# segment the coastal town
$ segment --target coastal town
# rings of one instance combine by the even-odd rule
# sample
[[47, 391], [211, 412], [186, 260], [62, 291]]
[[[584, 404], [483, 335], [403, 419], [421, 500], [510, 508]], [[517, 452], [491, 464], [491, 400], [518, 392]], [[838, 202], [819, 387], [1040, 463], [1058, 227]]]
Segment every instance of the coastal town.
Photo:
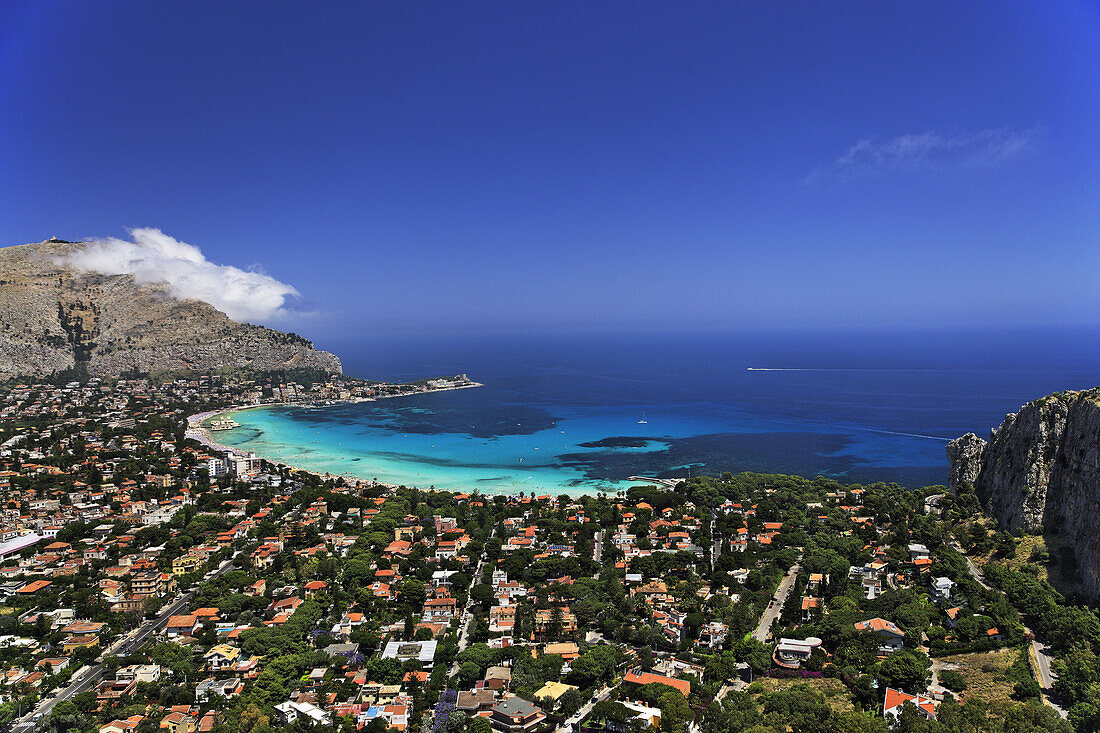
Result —
[[829, 479], [756, 474], [728, 474], [598, 496], [486, 495], [419, 489], [310, 473], [201, 442], [201, 422], [240, 405], [364, 399], [470, 385], [466, 376], [401, 385], [271, 374], [250, 379], [209, 376], [157, 381], [144, 377], [107, 381], [11, 383], [0, 394], [0, 726], [14, 732], [153, 733], [383, 730], [449, 732], [832, 730], [855, 731], [1084, 730], [1095, 724], [1097, 616], [1054, 591], [1045, 578], [1059, 558], [1037, 536], [1008, 534], [981, 517], [974, 491], [845, 484]]

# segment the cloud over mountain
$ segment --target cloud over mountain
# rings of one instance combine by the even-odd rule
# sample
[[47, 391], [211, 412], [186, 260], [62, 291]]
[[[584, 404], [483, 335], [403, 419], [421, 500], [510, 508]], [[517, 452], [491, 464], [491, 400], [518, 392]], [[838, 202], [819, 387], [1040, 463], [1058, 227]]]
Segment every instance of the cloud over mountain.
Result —
[[80, 251], [65, 258], [65, 263], [76, 269], [112, 275], [129, 274], [140, 284], [165, 282], [177, 298], [202, 300], [221, 310], [234, 320], [248, 322], [262, 322], [286, 315], [285, 307], [288, 299], [299, 295], [293, 287], [262, 273], [214, 263], [207, 260], [198, 247], [178, 240], [154, 228], [136, 228], [129, 230], [131, 241], [114, 238], [94, 239]]

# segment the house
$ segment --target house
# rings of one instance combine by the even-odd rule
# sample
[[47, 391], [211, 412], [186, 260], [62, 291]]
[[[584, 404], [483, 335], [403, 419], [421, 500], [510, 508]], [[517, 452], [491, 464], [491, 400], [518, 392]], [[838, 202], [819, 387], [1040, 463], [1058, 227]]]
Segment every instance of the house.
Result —
[[87, 635], [75, 635], [67, 638], [62, 642], [62, 649], [64, 654], [70, 655], [78, 649], [86, 647], [99, 647], [99, 640], [97, 636]]
[[145, 716], [141, 715], [135, 715], [123, 720], [116, 719], [104, 725], [99, 728], [99, 733], [130, 733], [136, 730], [143, 720]]
[[510, 667], [496, 666], [490, 666], [486, 671], [483, 682], [483, 686], [496, 690], [507, 690], [511, 682], [512, 675]]
[[52, 581], [38, 579], [18, 589], [16, 593], [23, 595], [33, 594], [43, 589], [52, 584]]
[[773, 659], [777, 665], [790, 669], [797, 669], [801, 664], [810, 657], [814, 649], [820, 647], [822, 643], [821, 639], [814, 637], [809, 637], [805, 639], [799, 639], [781, 638], [773, 655]]
[[904, 633], [893, 623], [880, 618], [873, 618], [853, 624], [857, 631], [864, 631], [876, 634], [880, 639], [880, 653], [890, 654], [901, 649], [904, 644]]
[[629, 701], [620, 701], [623, 706], [635, 714], [634, 720], [641, 724], [645, 729], [660, 730], [661, 714], [660, 709]]
[[468, 715], [474, 715], [480, 712], [489, 711], [496, 704], [496, 690], [485, 688], [481, 688], [470, 691], [462, 691], [458, 693], [456, 708], [457, 709]]
[[408, 642], [396, 641], [388, 642], [381, 655], [381, 659], [395, 659], [403, 663], [411, 659], [417, 659], [427, 669], [431, 669], [435, 655], [438, 642], [434, 640], [428, 641], [412, 641]]
[[172, 566], [172, 573], [177, 576], [193, 572], [197, 570], [203, 564], [204, 560], [201, 556], [194, 554], [188, 554], [179, 557], [174, 560]]
[[682, 680], [647, 672], [641, 672], [637, 670], [629, 670], [624, 678], [624, 682], [640, 685], [659, 684], [665, 685], [678, 690], [686, 697], [690, 695], [690, 682], [686, 680]]
[[575, 615], [566, 608], [556, 608], [550, 609], [539, 609], [535, 611], [534, 628], [536, 634], [542, 634], [555, 633], [565, 635], [573, 635], [577, 629], [577, 620]]
[[579, 646], [574, 642], [562, 642], [560, 643], [551, 643], [544, 646], [542, 652], [544, 654], [561, 656], [566, 663], [574, 660], [579, 657]]
[[70, 661], [66, 656], [59, 658], [48, 658], [39, 660], [34, 667], [39, 668], [44, 668], [49, 674], [56, 674], [63, 670], [69, 665]]
[[144, 665], [130, 665], [119, 668], [116, 672], [116, 679], [121, 680], [132, 680], [138, 683], [154, 683], [160, 680], [162, 670], [162, 666], [155, 664], [146, 664]]
[[820, 598], [810, 596], [802, 597], [801, 605], [803, 622], [807, 622], [811, 621], [815, 613], [820, 607]]
[[144, 597], [158, 595], [161, 591], [161, 574], [155, 571], [135, 574], [131, 580], [131, 592], [136, 597]]
[[937, 577], [931, 582], [930, 589], [931, 596], [933, 601], [947, 601], [952, 595], [955, 583], [947, 577]]
[[179, 711], [175, 711], [165, 715], [160, 722], [159, 729], [165, 730], [168, 733], [194, 733], [196, 726], [196, 720], [191, 716]]
[[909, 544], [908, 549], [910, 558], [910, 562], [915, 562], [919, 560], [926, 560], [930, 559], [930, 552], [927, 547], [922, 544]]
[[231, 668], [235, 666], [240, 656], [240, 650], [227, 644], [220, 644], [213, 647], [203, 655], [209, 669], [213, 671], [218, 671]]
[[536, 729], [546, 717], [539, 707], [521, 698], [513, 697], [498, 703], [491, 708], [489, 719], [490, 724], [493, 729], [505, 733], [524, 733]]
[[130, 696], [136, 688], [137, 683], [133, 680], [119, 680], [106, 680], [100, 683], [96, 689], [96, 694], [97, 700], [101, 706], [110, 706], [118, 703], [114, 702], [123, 697]]
[[184, 615], [175, 615], [170, 618], [165, 629], [166, 634], [170, 637], [174, 637], [183, 636], [190, 637], [195, 635], [200, 627], [200, 623], [196, 616], [189, 614]]
[[552, 704], [556, 702], [561, 696], [570, 690], [575, 690], [579, 689], [578, 687], [554, 681], [549, 681], [544, 684], [542, 688], [535, 692], [533, 696], [535, 699], [543, 702], [548, 701]]
[[331, 725], [331, 715], [322, 709], [308, 702], [287, 701], [274, 706], [276, 716], [283, 725], [293, 723], [301, 717], [307, 719], [313, 724]]
[[888, 720], [900, 718], [902, 708], [907, 703], [912, 704], [922, 716], [929, 720], [935, 719], [935, 704], [933, 700], [917, 695], [911, 695], [892, 688], [887, 688], [883, 708], [883, 717]]
[[221, 680], [216, 680], [212, 678], [207, 678], [199, 683], [196, 688], [195, 695], [196, 702], [202, 703], [207, 701], [216, 696], [223, 697], [228, 699], [237, 695], [244, 689], [244, 683], [239, 680], [234, 678]]
[[954, 607], [944, 610], [947, 617], [946, 624], [949, 629], [955, 629], [962, 608], [958, 607]]

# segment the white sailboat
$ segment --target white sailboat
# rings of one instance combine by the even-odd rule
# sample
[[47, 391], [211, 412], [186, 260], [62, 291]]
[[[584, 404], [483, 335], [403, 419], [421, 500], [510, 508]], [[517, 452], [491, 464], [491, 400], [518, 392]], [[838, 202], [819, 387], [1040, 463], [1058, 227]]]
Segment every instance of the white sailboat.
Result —
[[647, 419], [645, 414], [643, 410], [643, 412], [642, 419], [638, 420], [636, 424], [647, 424]]

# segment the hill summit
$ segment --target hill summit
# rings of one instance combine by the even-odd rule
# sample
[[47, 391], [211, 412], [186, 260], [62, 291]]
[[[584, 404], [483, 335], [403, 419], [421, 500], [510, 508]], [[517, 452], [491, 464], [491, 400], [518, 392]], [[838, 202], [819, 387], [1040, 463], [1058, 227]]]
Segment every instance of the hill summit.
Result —
[[305, 368], [340, 374], [341, 363], [335, 355], [315, 349], [312, 343], [298, 335], [235, 321], [205, 301], [176, 299], [165, 284], [138, 284], [131, 275], [110, 275], [78, 271], [65, 264], [65, 258], [86, 246], [53, 238], [44, 242], [0, 248], [0, 377], [39, 376], [79, 367], [96, 377], [114, 377], [126, 372], [161, 373], [183, 372], [206, 373], [230, 370], [268, 371]]

